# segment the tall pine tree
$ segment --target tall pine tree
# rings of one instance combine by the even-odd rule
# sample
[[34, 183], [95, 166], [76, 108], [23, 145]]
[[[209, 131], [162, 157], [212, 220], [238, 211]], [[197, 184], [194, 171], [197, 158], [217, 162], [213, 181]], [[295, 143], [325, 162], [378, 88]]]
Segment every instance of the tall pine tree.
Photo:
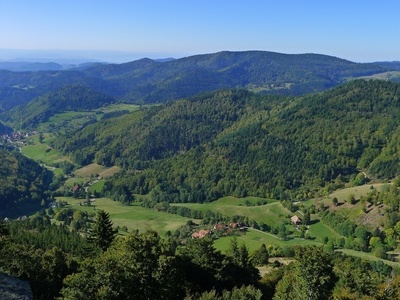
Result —
[[89, 231], [87, 239], [92, 244], [103, 251], [107, 250], [113, 241], [116, 235], [117, 231], [113, 228], [113, 224], [110, 218], [109, 214], [102, 210], [99, 210], [97, 214], [95, 223], [91, 230]]

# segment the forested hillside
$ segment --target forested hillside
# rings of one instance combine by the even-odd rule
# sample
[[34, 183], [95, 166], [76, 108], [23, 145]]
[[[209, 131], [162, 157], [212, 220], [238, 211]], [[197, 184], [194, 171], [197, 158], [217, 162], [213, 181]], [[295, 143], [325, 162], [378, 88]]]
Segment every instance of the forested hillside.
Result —
[[0, 156], [1, 160], [0, 167], [0, 215], [7, 216], [12, 213], [12, 209], [21, 204], [27, 205], [32, 204], [40, 207], [41, 200], [49, 198], [48, 186], [51, 182], [52, 174], [37, 163], [27, 158], [19, 153], [0, 146]]
[[12, 128], [10, 128], [6, 126], [0, 122], [0, 134], [3, 134], [9, 132], [13, 131], [10, 129]]
[[91, 125], [80, 131], [55, 140], [53, 146], [74, 157], [78, 163], [88, 164], [93, 160], [103, 165], [121, 165], [127, 174], [113, 179], [109, 189], [116, 193], [126, 187], [133, 193], [154, 193], [170, 201], [210, 201], [225, 195], [247, 196], [252, 195], [264, 197], [301, 199], [306, 198], [322, 187], [334, 188], [352, 180], [362, 171], [373, 177], [392, 178], [398, 175], [399, 161], [397, 148], [399, 136], [399, 84], [382, 81], [355, 81], [325, 92], [296, 98], [286, 98], [271, 96], [262, 96], [242, 91], [226, 91], [201, 96], [188, 100], [184, 100]]
[[47, 93], [55, 91], [63, 87], [71, 85], [80, 86], [85, 86], [93, 89], [101, 93], [107, 92], [108, 93], [114, 89], [107, 82], [94, 78], [89, 78], [81, 72], [72, 70], [62, 71], [50, 71], [28, 72], [13, 72], [4, 70], [0, 70], [0, 111], [4, 111], [9, 110], [16, 106], [25, 104]]
[[299, 95], [322, 90], [338, 85], [351, 78], [369, 75], [391, 70], [396, 66], [389, 64], [377, 65], [379, 64], [356, 63], [330, 56], [314, 54], [303, 54], [293, 55], [259, 51], [235, 52], [226, 51], [213, 54], [198, 55], [174, 60], [160, 61], [144, 59], [122, 64], [97, 65], [71, 70], [24, 72], [15, 72], [0, 70], [0, 111], [8, 110], [16, 106], [25, 104], [38, 97], [61, 88], [67, 85], [82, 85], [119, 100], [137, 103], [159, 103], [192, 96], [198, 93], [230, 88], [242, 88], [261, 93], [295, 95]]
[[61, 113], [67, 111], [83, 111], [98, 108], [104, 105], [108, 105], [115, 101], [114, 99], [108, 96], [104, 95], [82, 86], [66, 86], [53, 92], [48, 93], [34, 100], [23, 106], [19, 106], [9, 111], [0, 114], [0, 117], [6, 122], [13, 125], [14, 128], [32, 128], [42, 122], [48, 121], [50, 117], [57, 113]]

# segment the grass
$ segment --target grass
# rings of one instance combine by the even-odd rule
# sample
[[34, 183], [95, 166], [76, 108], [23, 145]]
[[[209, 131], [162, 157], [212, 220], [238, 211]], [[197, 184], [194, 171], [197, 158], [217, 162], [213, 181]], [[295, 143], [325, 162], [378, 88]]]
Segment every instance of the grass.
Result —
[[93, 213], [100, 209], [108, 212], [115, 226], [126, 226], [130, 231], [138, 229], [141, 232], [152, 229], [164, 235], [169, 230], [173, 231], [186, 224], [189, 218], [181, 217], [177, 215], [170, 214], [148, 209], [137, 205], [133, 205], [127, 206], [107, 198], [99, 198], [94, 201], [92, 207], [82, 206], [79, 203], [83, 201], [82, 199], [75, 199], [67, 197], [58, 197], [57, 200], [62, 200], [67, 202], [70, 208], [86, 211]]
[[67, 111], [67, 112], [56, 114], [48, 119], [50, 120], [42, 123], [38, 126], [38, 130], [44, 132], [50, 132], [52, 129], [57, 128], [61, 131], [63, 131], [67, 128], [72, 129], [77, 128], [81, 126], [85, 123], [91, 118], [99, 119], [95, 112], [81, 112]]
[[268, 198], [266, 205], [250, 206], [245, 206], [246, 201], [252, 203], [256, 203], [262, 199], [253, 197], [239, 199], [234, 197], [224, 197], [216, 201], [209, 203], [202, 204], [194, 203], [186, 203], [172, 204], [174, 205], [187, 207], [194, 210], [219, 212], [220, 213], [227, 216], [231, 216], [238, 215], [245, 216], [257, 222], [262, 222], [270, 226], [278, 225], [282, 223], [287, 217], [291, 215], [291, 212], [282, 206], [280, 202]]
[[330, 227], [326, 225], [322, 222], [318, 220], [318, 221], [309, 226], [309, 232], [310, 236], [316, 239], [316, 241], [322, 242], [325, 237], [332, 239], [332, 238], [336, 239], [341, 237], [341, 235], [340, 235]]
[[371, 187], [373, 187], [379, 190], [384, 186], [388, 184], [389, 183], [378, 183], [374, 184], [368, 184], [360, 186], [346, 188], [338, 190], [329, 195], [330, 199], [336, 197], [340, 203], [341, 202], [347, 201], [348, 197], [352, 194], [354, 195], [356, 199], [358, 199], [362, 196], [366, 195], [371, 191]]
[[335, 251], [337, 251], [346, 254], [346, 255], [358, 257], [369, 261], [381, 261], [386, 264], [392, 267], [400, 268], [400, 264], [399, 262], [395, 262], [379, 258], [369, 253], [359, 251], [348, 249], [342, 249], [338, 250]]
[[100, 180], [90, 186], [89, 190], [92, 192], [97, 191], [95, 192], [100, 192], [102, 191], [105, 184], [105, 180], [101, 179], [103, 180]]
[[66, 160], [68, 160], [68, 158], [64, 156], [58, 151], [57, 150], [50, 147], [46, 144], [42, 144], [38, 143], [38, 144], [31, 145], [27, 145], [22, 148], [22, 153], [27, 156], [34, 160], [45, 164], [51, 166], [55, 163], [60, 162]]
[[[245, 234], [237, 236], [237, 240], [239, 245], [244, 243], [250, 252], [260, 248], [263, 243], [268, 247], [268, 245], [276, 245], [281, 247], [295, 245], [320, 245], [320, 243], [311, 240], [301, 239], [297, 238], [284, 241], [270, 234], [251, 229], [249, 229]], [[220, 251], [224, 252], [228, 249], [233, 238], [232, 235], [228, 237], [222, 237], [215, 241], [214, 246]]]
[[63, 131], [68, 128], [69, 129], [76, 129], [83, 126], [87, 122], [94, 119], [98, 121], [102, 119], [103, 113], [107, 113], [121, 111], [126, 111], [131, 112], [139, 110], [141, 106], [130, 104], [114, 104], [104, 107], [90, 111], [79, 111], [81, 112], [73, 111], [68, 111], [61, 113], [56, 114], [48, 119], [50, 120], [42, 123], [38, 126], [38, 130], [45, 132], [49, 132], [55, 128], [58, 128], [58, 130]]
[[[382, 214], [378, 211], [381, 209], [374, 207], [366, 213], [366, 204], [358, 200], [363, 196], [365, 196], [374, 188], [379, 191], [391, 184], [389, 183], [375, 183], [373, 184], [368, 184], [360, 186], [346, 188], [336, 191], [329, 195], [329, 198], [319, 199], [315, 199], [316, 206], [319, 203], [323, 203], [325, 207], [329, 207], [329, 210], [334, 211], [344, 217], [354, 221], [355, 223], [364, 225], [371, 230], [379, 226], [382, 220]], [[358, 201], [354, 204], [350, 204], [348, 201], [350, 195], [354, 195], [355, 199]], [[338, 200], [339, 205], [336, 207], [333, 205], [332, 200], [335, 196]]]
[[92, 176], [99, 175], [103, 177], [109, 177], [116, 173], [120, 171], [119, 167], [112, 167], [110, 168], [99, 165], [95, 163], [90, 164], [74, 171], [75, 176], [79, 177], [88, 178]]
[[100, 172], [99, 175], [104, 178], [107, 178], [112, 176], [117, 173], [121, 170], [120, 167], [116, 166], [114, 166], [109, 168], [108, 168]]
[[58, 150], [54, 149], [43, 143], [39, 143], [38, 137], [33, 137], [29, 140], [34, 144], [27, 145], [21, 148], [21, 152], [26, 156], [42, 164], [44, 164], [47, 169], [51, 171], [56, 175], [63, 175], [64, 173], [62, 169], [53, 167], [53, 165], [59, 162], [66, 161], [70, 161], [69, 158], [61, 154]]
[[132, 112], [136, 111], [140, 109], [140, 106], [132, 104], [119, 103], [117, 104], [113, 104], [103, 108], [101, 108], [97, 111], [101, 111], [105, 113], [119, 111], [127, 111]]
[[374, 79], [387, 80], [391, 80], [400, 77], [400, 72], [398, 71], [386, 71], [388, 72], [384, 72], [375, 74], [369, 76], [365, 76], [357, 77], [358, 80], [358, 78], [365, 79]]

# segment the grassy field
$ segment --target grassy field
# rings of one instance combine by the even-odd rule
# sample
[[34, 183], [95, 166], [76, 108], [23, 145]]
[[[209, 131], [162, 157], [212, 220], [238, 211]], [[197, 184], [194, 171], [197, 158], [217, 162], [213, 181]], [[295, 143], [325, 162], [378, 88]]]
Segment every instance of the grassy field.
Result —
[[316, 241], [322, 242], [325, 237], [332, 238], [340, 238], [341, 236], [335, 231], [330, 227], [318, 220], [318, 222], [316, 222], [309, 226], [309, 233], [311, 237], [315, 238]]
[[74, 130], [80, 128], [89, 122], [93, 121], [100, 121], [105, 113], [118, 112], [131, 112], [139, 110], [141, 106], [130, 104], [126, 104], [118, 103], [96, 109], [89, 111], [68, 111], [51, 116], [47, 122], [40, 123], [36, 129], [41, 132], [52, 132], [56, 131], [61, 132], [65, 132], [69, 130]]
[[[316, 207], [322, 203], [332, 211], [334, 211], [339, 214], [354, 221], [355, 223], [362, 224], [366, 226], [371, 230], [381, 225], [382, 215], [379, 208], [376, 207], [370, 210], [366, 214], [366, 204], [359, 201], [361, 197], [366, 195], [374, 188], [379, 191], [380, 190], [387, 187], [391, 183], [375, 183], [373, 184], [368, 184], [360, 186], [353, 187], [341, 189], [334, 192], [327, 197], [319, 199], [314, 199]], [[350, 195], [354, 195], [357, 202], [354, 204], [349, 203], [348, 200]], [[332, 200], [335, 196], [338, 200], [339, 205], [335, 207], [332, 202]]]
[[[57, 200], [62, 200], [68, 202], [68, 207], [93, 213], [97, 210], [101, 209], [109, 213], [112, 220], [115, 226], [126, 226], [131, 231], [137, 229], [142, 232], [146, 230], [151, 229], [158, 231], [162, 236], [169, 230], [173, 231], [186, 224], [188, 220], [193, 220], [190, 218], [181, 217], [177, 215], [160, 212], [142, 207], [137, 204], [129, 206], [126, 206], [120, 203], [107, 198], [99, 198], [94, 201], [92, 207], [81, 206], [82, 199], [75, 199], [68, 197], [58, 197]], [[288, 245], [321, 245], [318, 241], [294, 238], [287, 241], [283, 241], [273, 234], [262, 232], [258, 230], [249, 229], [246, 233], [237, 237], [239, 244], [244, 242], [251, 252], [252, 251], [259, 248], [262, 244], [283, 246]], [[225, 251], [229, 248], [231, 237], [223, 237], [215, 241], [215, 246], [218, 250]]]
[[103, 179], [101, 180], [100, 180], [96, 182], [92, 185], [90, 186], [89, 190], [92, 192], [96, 191], [97, 192], [101, 192], [103, 189], [105, 182], [105, 180]]
[[[282, 247], [292, 245], [321, 245], [321, 243], [315, 241], [295, 238], [285, 241], [281, 240], [275, 236], [270, 234], [251, 229], [249, 229], [245, 234], [237, 236], [238, 243], [239, 245], [244, 243], [249, 250], [251, 252], [259, 248], [262, 244], [269, 245], [276, 245]], [[231, 241], [234, 237], [222, 237], [215, 241], [214, 245], [219, 251], [225, 252], [229, 248]]]
[[136, 111], [140, 109], [140, 106], [132, 104], [118, 103], [117, 104], [113, 104], [106, 107], [104, 107], [97, 110], [105, 113], [119, 111], [127, 111], [131, 112]]
[[398, 71], [386, 71], [388, 72], [384, 72], [375, 74], [369, 76], [365, 76], [357, 77], [358, 80], [358, 78], [363, 79], [372, 79], [387, 80], [391, 80], [396, 79], [400, 77], [400, 72]]
[[94, 176], [107, 169], [106, 168], [106, 167], [94, 163], [89, 165], [88, 165], [74, 171], [75, 176], [80, 177], [85, 177], [90, 178], [88, 177]]
[[68, 158], [64, 156], [58, 151], [57, 150], [50, 147], [46, 144], [42, 144], [38, 143], [40, 144], [28, 145], [24, 146], [22, 149], [22, 153], [36, 161], [43, 163], [50, 166], [54, 164], [55, 163], [63, 161], [68, 160]]
[[67, 202], [71, 208], [95, 213], [100, 209], [108, 212], [115, 226], [126, 226], [129, 230], [129, 231], [138, 229], [139, 231], [143, 232], [149, 229], [155, 230], [162, 235], [166, 233], [169, 229], [172, 231], [178, 229], [181, 225], [185, 225], [189, 218], [179, 217], [181, 216], [156, 211], [154, 210], [147, 209], [137, 205], [126, 206], [120, 203], [107, 198], [99, 198], [94, 201], [92, 207], [82, 206], [80, 204], [83, 200], [75, 199], [68, 197], [58, 197], [57, 200], [62, 200]]
[[386, 264], [393, 267], [400, 268], [400, 264], [399, 262], [395, 262], [379, 258], [369, 253], [348, 249], [339, 249], [341, 250], [336, 250], [350, 256], [352, 256], [359, 257], [366, 260], [373, 261], [381, 261]]
[[224, 197], [216, 201], [209, 203], [202, 204], [192, 203], [186, 203], [172, 204], [174, 205], [187, 207], [194, 210], [219, 212], [220, 213], [227, 216], [242, 215], [258, 222], [262, 222], [271, 226], [281, 224], [285, 218], [289, 219], [292, 213], [282, 206], [279, 201], [268, 199], [265, 205], [246, 206], [245, 203], [256, 203], [263, 199], [253, 197], [243, 198], [241, 199], [233, 197]]
[[336, 197], [340, 203], [341, 202], [347, 201], [348, 197], [352, 194], [354, 195], [356, 199], [358, 199], [362, 196], [367, 194], [371, 191], [371, 187], [373, 187], [378, 190], [379, 190], [385, 185], [390, 184], [388, 183], [378, 183], [374, 184], [368, 184], [360, 186], [352, 187], [338, 190], [329, 195], [330, 199]]
[[[278, 225], [289, 221], [290, 217], [294, 214], [282, 206], [279, 201], [269, 199], [267, 205], [251, 206], [244, 206], [248, 198], [239, 199], [234, 197], [225, 197], [211, 203], [199, 204], [187, 203], [173, 204], [171, 205], [184, 206], [196, 210], [205, 211], [209, 210], [220, 213], [227, 216], [231, 216], [238, 215], [245, 216], [257, 222], [262, 222], [271, 226]], [[317, 242], [322, 242], [325, 237], [337, 238], [341, 236], [331, 228], [318, 220], [315, 220], [309, 227], [309, 235]], [[256, 203], [261, 199], [250, 199]], [[293, 230], [292, 225], [288, 225], [287, 228]], [[303, 243], [308, 243], [311, 241], [308, 240]], [[277, 244], [276, 239], [273, 243]], [[288, 244], [288, 242], [284, 242], [283, 244]]]

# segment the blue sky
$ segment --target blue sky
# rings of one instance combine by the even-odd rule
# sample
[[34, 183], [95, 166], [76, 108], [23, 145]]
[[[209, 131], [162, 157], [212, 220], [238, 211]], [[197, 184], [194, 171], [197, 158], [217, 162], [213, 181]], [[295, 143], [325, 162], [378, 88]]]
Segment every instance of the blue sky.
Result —
[[211, 0], [115, 0], [0, 0], [0, 49], [46, 50], [67, 50], [96, 58], [107, 55], [109, 60], [128, 59], [135, 59], [146, 56], [152, 58], [177, 57], [228, 50], [236, 51], [249, 50], [262, 50], [289, 53], [318, 53], [331, 55], [359, 62], [386, 60], [400, 60], [400, 41], [399, 37], [400, 23], [400, 1], [394, 0], [273, 0]]

